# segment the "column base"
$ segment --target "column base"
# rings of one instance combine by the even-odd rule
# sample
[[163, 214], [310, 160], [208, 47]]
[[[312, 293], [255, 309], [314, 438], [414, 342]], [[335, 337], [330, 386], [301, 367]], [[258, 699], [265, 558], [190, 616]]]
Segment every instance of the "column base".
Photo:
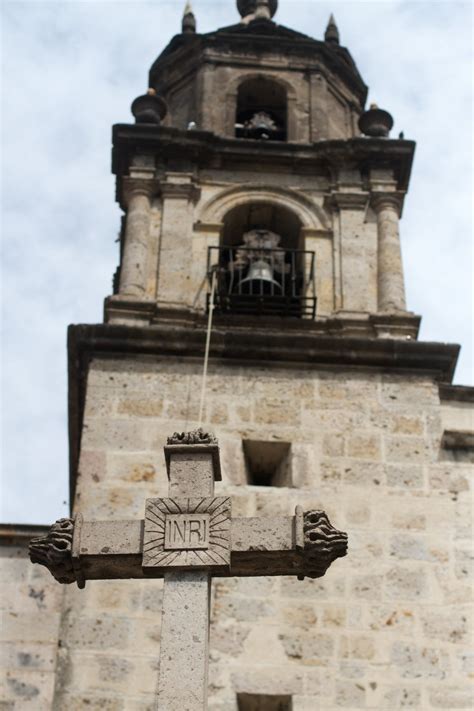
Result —
[[417, 340], [421, 321], [421, 316], [415, 314], [411, 312], [389, 312], [371, 315], [370, 320], [378, 338], [389, 338], [411, 340]]
[[329, 330], [334, 329], [334, 325], [338, 325], [338, 335], [346, 337], [374, 338], [385, 338], [417, 340], [421, 317], [409, 312], [385, 313], [371, 313], [359, 311], [339, 310], [333, 317], [329, 316], [326, 322]]
[[104, 319], [105, 323], [120, 325], [136, 325], [138, 326], [149, 325], [152, 321], [156, 311], [156, 302], [152, 299], [119, 294], [107, 297], [104, 302]]

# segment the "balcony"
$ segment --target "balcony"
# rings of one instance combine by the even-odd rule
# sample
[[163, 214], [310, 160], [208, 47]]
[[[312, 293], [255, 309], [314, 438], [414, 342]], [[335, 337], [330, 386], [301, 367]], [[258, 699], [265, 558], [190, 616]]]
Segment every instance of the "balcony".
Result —
[[212, 293], [212, 275], [215, 274], [214, 298], [215, 312], [223, 314], [265, 315], [314, 319], [316, 311], [315, 278], [315, 253], [310, 251], [278, 248], [253, 248], [241, 246], [224, 246], [208, 248], [208, 268], [209, 286], [207, 296], [208, 310]]

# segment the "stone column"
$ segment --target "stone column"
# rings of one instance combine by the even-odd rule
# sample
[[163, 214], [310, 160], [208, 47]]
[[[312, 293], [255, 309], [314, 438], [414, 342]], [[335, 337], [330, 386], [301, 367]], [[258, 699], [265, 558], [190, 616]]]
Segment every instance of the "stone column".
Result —
[[399, 230], [399, 219], [401, 203], [399, 194], [379, 194], [372, 197], [372, 206], [376, 213], [377, 219], [378, 241], [378, 311], [392, 313], [406, 310], [405, 292]]
[[151, 199], [153, 193], [154, 183], [150, 180], [130, 178], [125, 187], [127, 202], [127, 212], [123, 254], [121, 263], [119, 293], [121, 296], [146, 297], [149, 242]]

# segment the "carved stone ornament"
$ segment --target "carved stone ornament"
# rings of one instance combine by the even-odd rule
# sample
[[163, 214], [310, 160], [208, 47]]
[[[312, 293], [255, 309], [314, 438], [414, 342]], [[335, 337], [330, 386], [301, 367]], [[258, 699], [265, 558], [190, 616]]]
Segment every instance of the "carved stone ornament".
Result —
[[170, 437], [168, 437], [167, 442], [168, 445], [217, 445], [219, 440], [211, 433], [206, 432], [201, 428], [198, 429], [190, 432], [184, 432], [180, 433], [176, 432]]
[[297, 547], [307, 560], [308, 572], [304, 574], [311, 578], [321, 577], [334, 560], [347, 554], [348, 538], [347, 534], [333, 527], [324, 511], [314, 510], [303, 513], [301, 507], [297, 507], [296, 514], [296, 531]]
[[67, 584], [78, 582], [79, 587], [83, 587], [83, 583], [77, 573], [74, 567], [72, 555], [73, 538], [75, 522], [70, 518], [61, 518], [52, 525], [45, 536], [32, 539], [29, 545], [29, 554], [31, 562], [40, 564], [46, 566], [58, 583]]
[[228, 570], [230, 565], [231, 498], [227, 497], [211, 497], [198, 499], [184, 499], [160, 498], [146, 500], [142, 568], [185, 569], [214, 569]]

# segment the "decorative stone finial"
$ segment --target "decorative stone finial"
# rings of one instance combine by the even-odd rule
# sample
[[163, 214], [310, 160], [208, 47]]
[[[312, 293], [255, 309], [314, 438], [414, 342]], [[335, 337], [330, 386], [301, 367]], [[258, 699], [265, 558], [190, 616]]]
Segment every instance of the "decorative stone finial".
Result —
[[136, 98], [131, 105], [131, 111], [135, 118], [136, 123], [147, 123], [159, 125], [167, 113], [167, 106], [165, 100], [158, 96], [153, 88], [148, 88], [147, 93]]
[[278, 6], [278, 0], [237, 0], [237, 8], [243, 20], [247, 21], [250, 19], [271, 19], [276, 13]]
[[31, 562], [41, 564], [48, 568], [52, 575], [59, 583], [68, 584], [75, 582], [77, 580], [72, 561], [72, 546], [74, 527], [74, 523], [73, 519], [67, 518], [62, 518], [55, 522], [50, 528], [48, 532], [45, 536], [32, 539], [29, 545], [29, 554]]
[[201, 428], [190, 432], [184, 432], [180, 433], [176, 432], [170, 437], [167, 440], [167, 445], [217, 445], [218, 443], [217, 439], [214, 434], [205, 431]]
[[339, 45], [340, 41], [339, 31], [335, 21], [334, 15], [331, 13], [325, 33], [324, 38], [325, 36], [325, 42], [329, 44], [335, 45]]
[[330, 522], [325, 511], [315, 510], [304, 512], [301, 506], [296, 507], [296, 540], [297, 548], [307, 560], [310, 571], [306, 575], [311, 578], [321, 577], [334, 560], [347, 554], [348, 538], [347, 534], [334, 528]]
[[191, 3], [187, 1], [184, 11], [182, 21], [182, 34], [192, 34], [196, 33], [197, 24], [196, 23], [196, 19], [192, 9]]
[[371, 137], [388, 137], [394, 122], [392, 116], [385, 110], [378, 108], [377, 104], [372, 103], [369, 109], [360, 116], [358, 123], [359, 128], [364, 135]]

